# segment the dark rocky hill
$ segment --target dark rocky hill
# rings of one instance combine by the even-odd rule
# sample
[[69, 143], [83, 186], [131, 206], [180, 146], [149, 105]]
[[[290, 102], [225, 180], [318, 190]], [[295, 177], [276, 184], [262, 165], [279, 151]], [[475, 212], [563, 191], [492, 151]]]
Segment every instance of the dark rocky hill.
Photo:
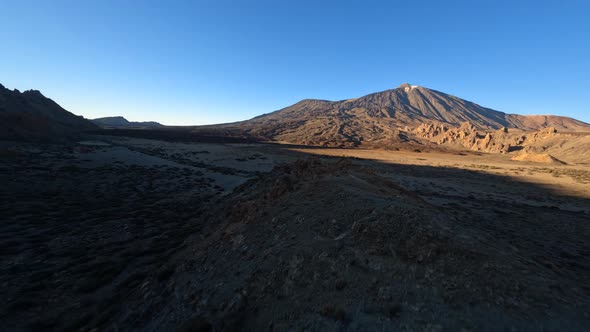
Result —
[[94, 123], [103, 128], [114, 129], [142, 129], [161, 128], [165, 126], [157, 122], [151, 121], [139, 122], [129, 121], [125, 118], [121, 116], [115, 116], [113, 117], [106, 117], [94, 119], [90, 120]]
[[54, 101], [46, 97], [40, 92], [36, 90], [29, 90], [22, 92], [16, 90], [9, 90], [0, 84], [0, 139], [5, 140], [51, 141], [75, 138], [81, 133], [88, 130], [93, 130], [100, 129], [96, 125], [80, 116], [71, 113], [64, 109]]

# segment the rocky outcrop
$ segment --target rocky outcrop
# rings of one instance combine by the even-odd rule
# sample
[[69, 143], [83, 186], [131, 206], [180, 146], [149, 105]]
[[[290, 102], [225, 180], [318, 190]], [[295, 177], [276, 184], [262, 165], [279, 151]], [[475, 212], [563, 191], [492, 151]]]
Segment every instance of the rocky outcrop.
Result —
[[538, 163], [555, 164], [564, 164], [566, 163], [554, 157], [549, 154], [543, 153], [525, 153], [527, 152], [520, 154], [511, 158], [512, 160], [519, 161], [525, 161]]
[[504, 127], [498, 130], [485, 132], [477, 129], [473, 124], [466, 122], [457, 128], [438, 124], [423, 124], [417, 127], [413, 132], [416, 136], [440, 145], [452, 145], [469, 149], [469, 150], [499, 153], [508, 153], [522, 145], [526, 139], [525, 135], [509, 133], [508, 128]]
[[429, 123], [420, 125], [410, 132], [415, 136], [429, 143], [481, 152], [514, 154], [513, 160], [518, 160], [549, 163], [590, 163], [590, 133], [563, 133], [552, 127], [546, 128], [536, 131], [526, 131], [504, 128], [494, 131], [486, 131], [480, 130], [470, 123], [465, 123], [458, 127], [450, 127], [446, 125]]

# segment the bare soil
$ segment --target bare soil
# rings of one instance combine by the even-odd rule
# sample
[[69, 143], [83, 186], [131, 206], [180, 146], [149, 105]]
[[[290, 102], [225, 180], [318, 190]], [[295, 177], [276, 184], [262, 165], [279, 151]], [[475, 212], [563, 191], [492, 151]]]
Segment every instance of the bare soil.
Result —
[[177, 142], [109, 136], [96, 138], [105, 145], [40, 145], [4, 142], [0, 143], [0, 228], [0, 331], [99, 331], [352, 330], [463, 331], [545, 330], [590, 331], [590, 178], [590, 167], [582, 165], [541, 164], [509, 160], [510, 156], [467, 152], [446, 153], [312, 148], [263, 144]]

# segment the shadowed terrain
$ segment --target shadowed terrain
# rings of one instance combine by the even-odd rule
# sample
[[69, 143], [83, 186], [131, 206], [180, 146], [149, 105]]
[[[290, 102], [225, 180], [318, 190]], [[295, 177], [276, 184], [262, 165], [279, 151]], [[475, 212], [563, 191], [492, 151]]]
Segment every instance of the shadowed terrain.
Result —
[[106, 144], [55, 145], [3, 144], [0, 157], [1, 175], [1, 262], [0, 283], [4, 297], [0, 312], [3, 330], [185, 330], [210, 327], [216, 330], [304, 329], [321, 330], [401, 329], [406, 330], [538, 330], [542, 328], [561, 330], [585, 330], [590, 328], [590, 250], [586, 240], [590, 234], [590, 173], [586, 166], [548, 166], [510, 160], [491, 154], [455, 154], [329, 149], [252, 144], [185, 143], [105, 136]]
[[28, 90], [22, 93], [17, 90], [9, 90], [0, 84], [0, 140], [12, 140], [46, 142], [61, 142], [80, 137], [80, 133], [89, 130], [95, 130], [99, 128], [89, 121], [80, 116], [77, 116], [67, 111], [52, 100], [42, 95], [40, 91], [36, 90]]

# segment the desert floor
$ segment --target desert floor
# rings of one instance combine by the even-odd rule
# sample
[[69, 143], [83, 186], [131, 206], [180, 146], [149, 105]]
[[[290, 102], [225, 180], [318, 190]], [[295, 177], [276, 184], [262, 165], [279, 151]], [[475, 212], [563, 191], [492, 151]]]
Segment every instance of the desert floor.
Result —
[[0, 292], [0, 331], [50, 330], [62, 331], [175, 330], [300, 330], [528, 330], [590, 330], [590, 166], [578, 165], [540, 164], [514, 161], [503, 155], [467, 152], [447, 153], [313, 148], [283, 145], [249, 144], [182, 143], [135, 138], [97, 136], [82, 144], [42, 145], [0, 142]]

